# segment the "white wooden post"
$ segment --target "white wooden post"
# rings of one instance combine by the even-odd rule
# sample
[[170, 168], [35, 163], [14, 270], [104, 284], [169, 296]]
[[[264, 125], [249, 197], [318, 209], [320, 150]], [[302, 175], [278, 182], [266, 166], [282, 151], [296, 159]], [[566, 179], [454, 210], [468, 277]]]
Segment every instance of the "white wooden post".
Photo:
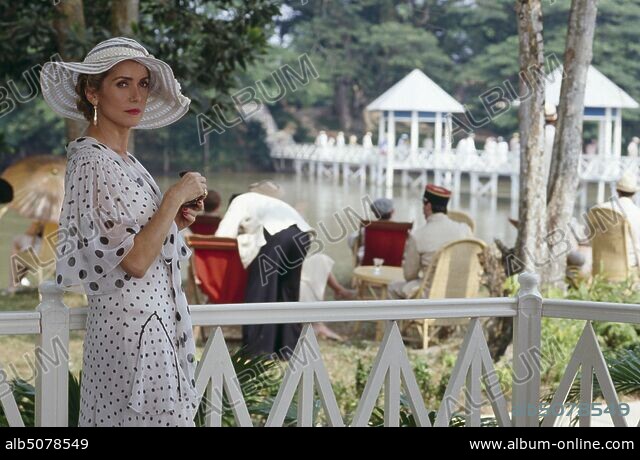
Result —
[[605, 150], [605, 155], [609, 158], [612, 154], [612, 126], [613, 122], [611, 114], [611, 108], [605, 108], [605, 132], [604, 130], [605, 137], [604, 144]]
[[393, 186], [394, 170], [394, 152], [396, 139], [395, 138], [395, 115], [393, 111], [390, 111], [388, 117], [388, 131], [387, 138], [388, 136], [387, 149], [387, 159], [386, 182], [386, 188], [390, 190]]
[[410, 163], [412, 166], [416, 163], [418, 147], [419, 143], [419, 134], [418, 111], [411, 111], [411, 122], [410, 145]]
[[384, 111], [380, 111], [379, 125], [378, 142], [378, 146], [381, 146], [386, 136], [385, 135], [385, 120]]
[[597, 203], [601, 203], [604, 202], [605, 196], [605, 183], [601, 178], [598, 182], [597, 189]]
[[538, 290], [539, 275], [530, 273], [524, 273], [519, 276], [520, 290], [518, 294], [517, 315], [514, 320], [513, 377], [513, 389], [512, 420], [513, 426], [537, 427], [539, 423], [538, 418], [538, 408], [540, 396], [540, 367], [542, 296]]
[[434, 154], [438, 154], [442, 153], [443, 147], [442, 149], [443, 144], [442, 139], [442, 115], [440, 112], [436, 112], [434, 131], [435, 142], [434, 149]]
[[613, 151], [616, 158], [620, 158], [622, 153], [622, 124], [621, 109], [617, 107], [616, 112], [614, 130]]
[[35, 401], [36, 419], [35, 426], [39, 426], [68, 427], [68, 384], [69, 362], [69, 310], [62, 300], [62, 292], [53, 281], [44, 281], [40, 286], [41, 302], [36, 309], [41, 315], [41, 330], [35, 352], [36, 362], [36, 390]]

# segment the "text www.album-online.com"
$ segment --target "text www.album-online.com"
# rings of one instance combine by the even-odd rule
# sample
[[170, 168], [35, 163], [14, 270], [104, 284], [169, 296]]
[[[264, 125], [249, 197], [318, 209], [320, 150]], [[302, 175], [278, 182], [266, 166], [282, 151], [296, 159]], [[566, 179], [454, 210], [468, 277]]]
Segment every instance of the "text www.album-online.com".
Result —
[[635, 448], [634, 441], [627, 441], [609, 440], [602, 442], [595, 440], [585, 440], [578, 438], [570, 440], [549, 441], [545, 440], [526, 440], [522, 438], [518, 438], [508, 441], [496, 440], [481, 440], [469, 441], [470, 450], [549, 450], [553, 449], [562, 450], [632, 450]]

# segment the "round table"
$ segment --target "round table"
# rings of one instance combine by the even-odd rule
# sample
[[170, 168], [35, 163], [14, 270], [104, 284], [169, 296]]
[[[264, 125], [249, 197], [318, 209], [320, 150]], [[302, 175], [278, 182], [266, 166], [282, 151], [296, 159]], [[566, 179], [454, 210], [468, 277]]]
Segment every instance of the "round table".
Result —
[[[356, 282], [358, 292], [358, 296], [361, 300], [365, 298], [365, 291], [367, 288], [374, 299], [386, 299], [388, 296], [388, 286], [393, 282], [400, 281], [404, 281], [403, 271], [402, 267], [386, 266], [382, 266], [377, 269], [373, 266], [359, 266], [354, 269], [353, 275]], [[376, 295], [375, 288], [380, 288], [380, 295]]]
[[[386, 266], [382, 266], [377, 269], [373, 266], [359, 266], [354, 269], [353, 275], [356, 283], [358, 298], [362, 300], [369, 299], [383, 300], [388, 298], [388, 286], [392, 283], [398, 281], [404, 281], [403, 271], [402, 267]], [[376, 327], [376, 340], [381, 340], [383, 335], [383, 321], [378, 321]], [[356, 327], [354, 332], [358, 332], [360, 323], [356, 323]], [[366, 297], [366, 290], [368, 290], [370, 297]], [[376, 292], [376, 289], [380, 290], [379, 296]]]

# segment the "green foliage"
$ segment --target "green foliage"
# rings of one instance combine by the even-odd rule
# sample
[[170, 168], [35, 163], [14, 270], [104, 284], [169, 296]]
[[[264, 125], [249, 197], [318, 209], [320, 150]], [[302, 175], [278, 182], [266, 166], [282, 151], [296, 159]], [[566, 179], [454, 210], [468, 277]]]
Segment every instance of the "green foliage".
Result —
[[[36, 391], [34, 386], [30, 383], [20, 378], [11, 381], [10, 386], [14, 398], [18, 406], [25, 427], [34, 427], [36, 418], [35, 409], [35, 399]], [[70, 371], [68, 386], [68, 427], [77, 427], [79, 414], [80, 402], [80, 395], [81, 375], [77, 379]], [[0, 427], [8, 427], [9, 425], [2, 406], [0, 406]]]
[[[605, 357], [608, 369], [618, 396], [625, 395], [637, 395], [640, 391], [640, 350], [637, 345], [631, 350], [625, 350], [613, 353], [608, 353]], [[571, 402], [576, 402], [580, 400], [580, 377], [573, 384], [569, 394], [567, 400]], [[602, 389], [597, 378], [593, 380], [593, 399], [603, 398]]]
[[[232, 116], [236, 115], [230, 95], [240, 88], [253, 87], [260, 81], [273, 95], [277, 86], [272, 74], [285, 64], [298, 68], [297, 59], [306, 53], [321, 76], [297, 91], [289, 91], [270, 107], [280, 128], [287, 126], [297, 141], [311, 141], [317, 129], [346, 130], [341, 111], [346, 110], [353, 123], [348, 132], [361, 135], [365, 132], [364, 106], [417, 66], [468, 108], [476, 121], [488, 115], [481, 96], [491, 88], [505, 88], [505, 81], [517, 88], [518, 60], [517, 24], [513, 0], [477, 0], [469, 3], [455, 0], [327, 2], [277, 2], [273, 0], [199, 0], [171, 2], [142, 2], [134, 37], [171, 65], [185, 92], [193, 101], [191, 113], [181, 125], [157, 131], [155, 142], [140, 132], [140, 148], [151, 157], [158, 158], [156, 145], [171, 145], [171, 160], [200, 168], [203, 162], [193, 115], [201, 113], [213, 116], [211, 108], [217, 103]], [[50, 59], [57, 51], [78, 60], [97, 42], [110, 37], [111, 1], [84, 2], [86, 30], [70, 30], [65, 50], [58, 50], [53, 20], [57, 11], [51, 4], [29, 0], [16, 7], [14, 2], [0, 0], [0, 17], [4, 18], [0, 34], [0, 73], [5, 81], [14, 80], [24, 95], [29, 92], [23, 72]], [[592, 63], [633, 97], [640, 100], [640, 29], [634, 26], [640, 19], [640, 3], [621, 0], [599, 2]], [[62, 122], [41, 101], [23, 104], [15, 115], [0, 117], [0, 151], [5, 155], [19, 153], [61, 153], [65, 135]], [[223, 135], [212, 135], [212, 163], [224, 169], [272, 169], [263, 140], [253, 138], [253, 128], [243, 123]], [[563, 61], [569, 2], [543, 2], [545, 52]], [[483, 127], [484, 132], [508, 136], [517, 129], [517, 111], [512, 108]], [[640, 111], [626, 110], [624, 116], [623, 135], [625, 143], [640, 127]], [[592, 136], [594, 127], [587, 122], [585, 136]], [[0, 168], [8, 163], [0, 157]]]
[[[276, 0], [199, 0], [171, 2], [141, 2], [138, 25], [134, 25], [133, 38], [141, 42], [153, 54], [169, 64], [180, 82], [184, 93], [192, 99], [191, 116], [185, 117], [191, 128], [186, 131], [190, 137], [186, 143], [173, 143], [172, 159], [185, 161], [186, 165], [194, 163], [199, 170], [202, 165], [201, 155], [194, 161], [194, 150], [201, 150], [196, 129], [195, 114], [209, 111], [214, 104], [228, 110], [231, 106], [229, 95], [237, 83], [238, 75], [267, 50], [267, 39], [273, 32], [273, 17], [280, 11]], [[53, 23], [58, 11], [51, 3], [32, 0], [19, 3], [0, 0], [0, 16], [3, 22], [0, 31], [0, 87], [12, 90], [3, 96], [4, 100], [0, 112], [0, 170], [9, 165], [15, 153], [62, 153], [65, 140], [64, 120], [49, 109], [39, 95], [38, 68], [57, 53], [69, 60], [80, 60], [97, 43], [110, 37], [112, 1], [83, 2], [85, 28], [65, 31], [65, 49], [59, 49], [59, 41]], [[236, 159], [236, 165], [251, 165], [255, 168], [269, 169], [271, 163], [265, 160], [264, 151], [266, 147], [253, 127], [235, 127], [227, 143], [235, 145], [238, 139], [251, 139], [246, 151], [233, 147], [218, 149], [217, 145], [211, 149], [229, 163]], [[167, 133], [180, 137], [175, 125], [164, 130], [155, 130], [151, 135], [167, 141]], [[18, 101], [18, 95], [38, 94], [36, 99], [16, 104], [15, 110], [7, 100]], [[251, 161], [238, 161], [238, 151]], [[158, 158], [157, 151], [150, 148], [146, 152]]]
[[[11, 389], [24, 423], [25, 427], [31, 427], [35, 426], [35, 387], [22, 379], [15, 379], [10, 382], [10, 387]], [[8, 427], [9, 425], [3, 407], [0, 405], [0, 427]]]
[[640, 292], [636, 288], [634, 279], [630, 278], [620, 282], [612, 282], [607, 280], [601, 275], [595, 275], [590, 282], [585, 281], [579, 285], [577, 289], [573, 288], [568, 291], [566, 298], [572, 300], [584, 300], [600, 302], [631, 303], [636, 304], [640, 303]]
[[636, 330], [632, 324], [622, 323], [600, 322], [595, 324], [594, 323], [596, 333], [602, 347], [606, 349], [617, 351], [618, 350], [630, 349], [638, 343], [638, 335]]

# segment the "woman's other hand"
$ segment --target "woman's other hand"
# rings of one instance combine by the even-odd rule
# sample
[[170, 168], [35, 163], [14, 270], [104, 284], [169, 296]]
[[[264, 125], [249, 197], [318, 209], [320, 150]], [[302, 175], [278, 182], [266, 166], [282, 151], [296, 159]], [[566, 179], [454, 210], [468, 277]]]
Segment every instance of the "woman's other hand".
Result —
[[196, 202], [197, 206], [193, 208], [187, 207], [181, 207], [178, 212], [176, 216], [175, 221], [177, 225], [179, 231], [185, 228], [190, 226], [195, 220], [197, 215], [198, 215], [204, 211], [204, 204], [202, 198]]

